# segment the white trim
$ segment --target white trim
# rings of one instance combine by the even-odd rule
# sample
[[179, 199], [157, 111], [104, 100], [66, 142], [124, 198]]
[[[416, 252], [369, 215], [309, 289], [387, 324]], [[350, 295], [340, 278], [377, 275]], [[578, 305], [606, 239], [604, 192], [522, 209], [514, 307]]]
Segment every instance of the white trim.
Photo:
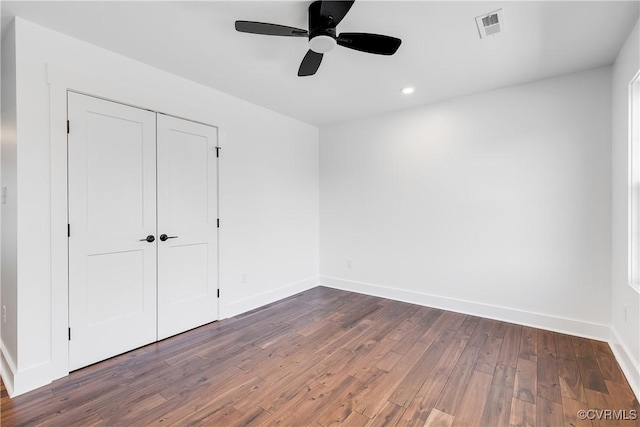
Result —
[[401, 301], [466, 314], [528, 326], [607, 342], [609, 335], [609, 325], [599, 324], [545, 314], [496, 306], [470, 301], [421, 293], [331, 277], [320, 276], [320, 284], [328, 287]]
[[51, 365], [49, 375], [49, 381], [68, 375], [68, 332], [68, 243], [66, 226], [68, 222], [67, 207], [67, 134], [66, 130], [67, 110], [67, 86], [71, 78], [47, 65], [47, 71], [46, 80], [49, 86], [50, 138], [50, 217], [51, 293]]
[[49, 361], [29, 368], [25, 370], [19, 371], [16, 367], [15, 362], [5, 348], [4, 343], [0, 343], [0, 370], [8, 395], [12, 398], [16, 396], [27, 392], [50, 383], [49, 377], [50, 363]]
[[627, 256], [628, 262], [628, 283], [636, 292], [640, 292], [640, 119], [637, 117], [640, 116], [640, 69], [629, 82], [628, 88], [628, 228], [627, 232], [628, 248]]
[[231, 317], [263, 306], [318, 286], [318, 277], [314, 276], [309, 278], [282, 286], [278, 288], [274, 289], [224, 305], [221, 309], [220, 318], [222, 319]]
[[8, 396], [13, 397], [14, 395], [14, 379], [16, 371], [15, 363], [12, 359], [3, 342], [0, 341], [0, 374], [7, 390]]
[[632, 390], [637, 398], [640, 400], [640, 360], [637, 359], [624, 343], [616, 329], [612, 325], [611, 330], [611, 334], [608, 341], [611, 349], [626, 378], [630, 385]]

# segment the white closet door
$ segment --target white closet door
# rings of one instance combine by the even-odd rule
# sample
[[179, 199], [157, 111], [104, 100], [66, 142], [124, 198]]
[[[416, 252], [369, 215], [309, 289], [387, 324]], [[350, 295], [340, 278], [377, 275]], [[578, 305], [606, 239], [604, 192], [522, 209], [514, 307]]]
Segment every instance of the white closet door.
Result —
[[68, 138], [69, 221], [70, 225], [69, 250], [69, 322], [71, 330], [69, 362], [71, 371], [149, 343], [156, 341], [157, 290], [156, 285], [156, 243], [143, 240], [148, 236], [156, 236], [156, 140], [155, 113], [74, 93], [68, 93], [68, 117], [70, 121], [70, 132]]
[[[217, 297], [218, 281], [217, 190], [217, 160], [216, 156], [217, 128], [159, 114], [157, 118], [158, 200], [158, 234], [160, 238], [158, 244], [158, 340], [219, 319]], [[165, 241], [163, 235], [168, 237]]]

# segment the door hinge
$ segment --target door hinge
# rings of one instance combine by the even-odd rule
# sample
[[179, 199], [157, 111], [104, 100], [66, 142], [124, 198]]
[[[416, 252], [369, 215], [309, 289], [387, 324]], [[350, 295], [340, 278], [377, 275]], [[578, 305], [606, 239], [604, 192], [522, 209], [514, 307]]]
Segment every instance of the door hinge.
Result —
[[217, 228], [221, 227], [220, 226], [220, 220], [218, 217], [217, 222]]
[[69, 326], [68, 331], [68, 339], [70, 342], [71, 338], [71, 329]]
[[69, 238], [70, 236], [70, 225], [69, 223], [67, 228], [68, 236]]
[[216, 157], [220, 157], [220, 153], [221, 147], [217, 146], [215, 147], [216, 149]]
[[220, 291], [218, 288], [217, 292], [217, 296], [219, 299], [220, 295]]
[[71, 121], [67, 120], [67, 134], [71, 133], [70, 132], [70, 122]]

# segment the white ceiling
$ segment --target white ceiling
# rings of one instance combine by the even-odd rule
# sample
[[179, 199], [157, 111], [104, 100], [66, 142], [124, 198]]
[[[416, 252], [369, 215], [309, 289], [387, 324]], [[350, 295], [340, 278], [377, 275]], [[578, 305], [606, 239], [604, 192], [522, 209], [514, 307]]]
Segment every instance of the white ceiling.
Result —
[[[338, 32], [370, 32], [396, 36], [404, 41], [395, 56], [371, 55], [339, 47], [326, 55], [316, 76], [297, 77], [298, 66], [307, 50], [306, 39], [245, 34], [233, 30], [236, 19], [270, 22], [307, 29], [307, 2], [276, 1], [122, 2], [116, 1], [66, 2], [2, 2], [3, 25], [12, 16], [17, 16], [146, 63], [303, 121], [318, 125], [365, 116], [611, 64], [638, 18], [639, 1], [548, 1], [544, 2], [378, 1], [358, 0], [338, 28]], [[474, 17], [503, 7], [507, 32], [480, 41]], [[411, 85], [417, 88], [412, 96], [401, 95], [400, 88]]]

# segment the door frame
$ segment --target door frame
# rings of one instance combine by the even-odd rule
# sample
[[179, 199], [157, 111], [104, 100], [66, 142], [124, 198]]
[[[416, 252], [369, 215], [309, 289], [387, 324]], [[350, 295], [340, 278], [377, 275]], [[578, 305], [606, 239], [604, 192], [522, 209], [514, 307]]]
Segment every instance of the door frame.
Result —
[[[24, 379], [33, 389], [69, 374], [69, 352], [68, 339], [69, 317], [69, 268], [67, 227], [68, 221], [68, 200], [67, 123], [67, 92], [74, 92], [198, 123], [216, 128], [218, 134], [217, 147], [223, 146], [225, 137], [221, 129], [224, 125], [221, 120], [211, 116], [211, 112], [188, 103], [184, 100], [176, 100], [163, 97], [161, 87], [158, 92], [142, 91], [138, 88], [125, 85], [117, 81], [85, 74], [47, 62], [45, 80], [49, 87], [50, 151], [50, 198], [51, 216], [50, 223], [51, 285], [51, 343], [50, 362], [39, 366], [31, 371], [29, 377]], [[217, 184], [218, 216], [220, 218], [220, 161], [218, 156], [216, 172], [218, 176]], [[220, 233], [218, 228], [218, 289], [220, 289], [219, 257]], [[209, 118], [220, 123], [217, 126], [206, 122]], [[218, 297], [218, 314], [222, 300]]]

